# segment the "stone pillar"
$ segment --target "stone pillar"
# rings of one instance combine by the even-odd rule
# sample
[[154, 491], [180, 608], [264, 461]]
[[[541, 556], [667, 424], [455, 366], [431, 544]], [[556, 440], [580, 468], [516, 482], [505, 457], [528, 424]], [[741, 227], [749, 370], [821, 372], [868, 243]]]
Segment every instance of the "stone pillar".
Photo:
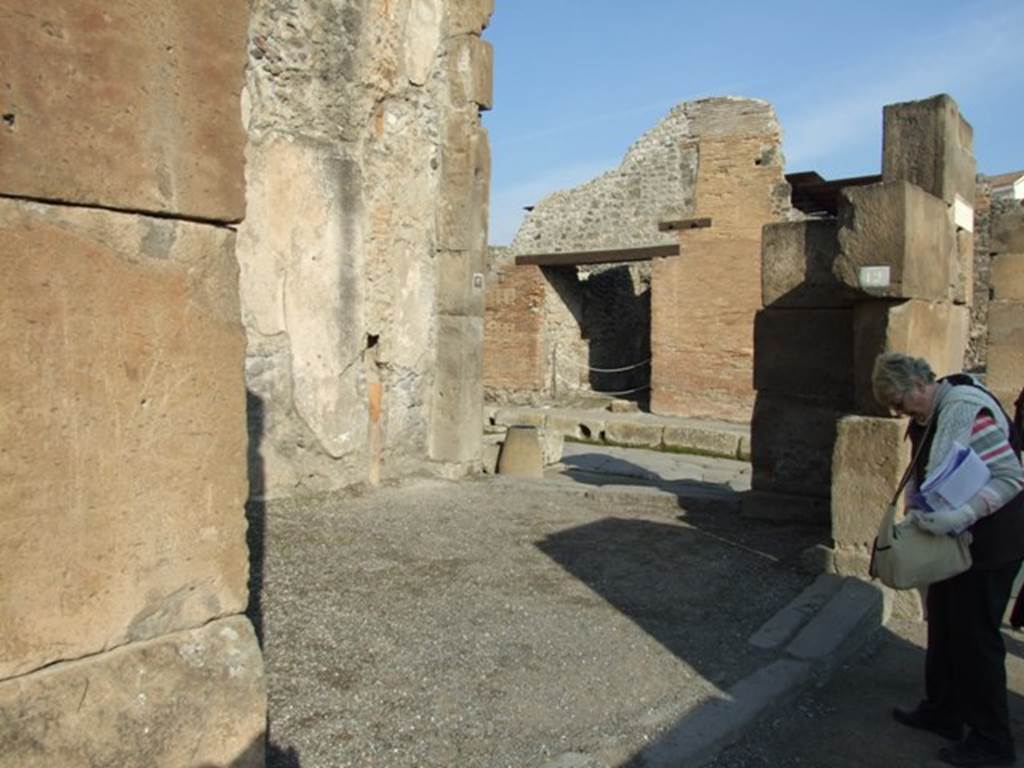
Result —
[[1018, 206], [999, 211], [994, 218], [991, 246], [995, 252], [991, 262], [991, 290], [992, 300], [989, 305], [988, 332], [987, 384], [1009, 413], [1013, 413], [1014, 403], [1024, 384], [1024, 208]]
[[743, 511], [746, 516], [774, 519], [792, 519], [821, 524], [828, 519], [833, 450], [838, 419], [853, 406], [855, 392], [853, 303], [858, 291], [843, 283], [835, 274], [838, 250], [836, 221], [828, 219], [776, 223], [765, 226], [762, 235], [762, 273], [761, 290], [765, 308], [757, 314], [755, 326], [754, 384], [757, 392], [751, 427], [752, 491], [744, 497]]
[[875, 400], [871, 390], [871, 366], [880, 353], [897, 352], [925, 358], [939, 376], [962, 370], [969, 339], [970, 303], [973, 299], [973, 238], [975, 174], [971, 129], [950, 97], [943, 95], [929, 99], [884, 107], [883, 183], [843, 190], [838, 218], [840, 251], [837, 272], [845, 284], [863, 291], [854, 311], [855, 379], [855, 413], [840, 422], [833, 462], [831, 516], [837, 568], [844, 573], [866, 575], [875, 528], [909, 458], [903, 435], [905, 420], [888, 418], [888, 408]]
[[[859, 481], [854, 464], [877, 441], [877, 462], [889, 469], [902, 463], [902, 447], [892, 437], [900, 422], [879, 418], [847, 422], [843, 415], [886, 417], [886, 408], [874, 401], [870, 383], [872, 364], [880, 353], [897, 351], [927, 358], [940, 375], [961, 370], [969, 332], [970, 264], [973, 245], [968, 236], [973, 223], [974, 171], [970, 129], [948, 96], [885, 107], [884, 168], [882, 183], [842, 188], [837, 219], [766, 226], [763, 251], [763, 314], [759, 316], [755, 360], [755, 384], [759, 392], [752, 425], [752, 492], [744, 501], [744, 512], [761, 516], [830, 520], [837, 554], [847, 547], [862, 553], [866, 536], [882, 512], [874, 506], [892, 472], [883, 472], [868, 503], [858, 518], [857, 500], [847, 495]], [[865, 560], [837, 556], [836, 563], [845, 562], [857, 572], [866, 572]]]
[[208, 4], [79, 2], [38, 4], [13, 0], [0, 28], [0, 66], [7, 86], [0, 94], [0, 174], [0, 237], [6, 270], [0, 294], [0, 347], [6, 373], [0, 386], [0, 431], [5, 437], [0, 459], [0, 681], [0, 766], [109, 765], [262, 765], [266, 702], [261, 655], [252, 626], [241, 614], [247, 603], [244, 349], [232, 228], [244, 216], [244, 136], [239, 120], [248, 9], [244, 0]]

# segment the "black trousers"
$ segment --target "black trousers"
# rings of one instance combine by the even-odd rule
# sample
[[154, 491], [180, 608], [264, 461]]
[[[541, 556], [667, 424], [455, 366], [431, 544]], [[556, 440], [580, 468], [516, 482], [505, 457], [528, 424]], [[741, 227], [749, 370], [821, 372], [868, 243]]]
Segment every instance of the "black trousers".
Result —
[[953, 578], [931, 585], [928, 591], [928, 644], [925, 670], [927, 706], [944, 719], [965, 723], [970, 729], [969, 738], [992, 751], [1005, 754], [1015, 752], [1009, 721], [1005, 660], [1006, 650], [1000, 630], [1003, 617], [1021, 560], [994, 569], [980, 570], [974, 568]]

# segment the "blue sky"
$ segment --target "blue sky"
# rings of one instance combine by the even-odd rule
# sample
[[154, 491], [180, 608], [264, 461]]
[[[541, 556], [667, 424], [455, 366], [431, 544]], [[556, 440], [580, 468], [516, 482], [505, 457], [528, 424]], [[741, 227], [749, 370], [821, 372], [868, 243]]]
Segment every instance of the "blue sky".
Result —
[[787, 171], [816, 170], [828, 179], [880, 172], [882, 106], [947, 91], [973, 126], [979, 171], [991, 174], [1024, 168], [1024, 0], [900, 0], [729, 2], [691, 2], [664, 0], [496, 0], [496, 9], [485, 36], [494, 45], [494, 108], [484, 116], [492, 147], [491, 244], [510, 243], [525, 207], [553, 191], [574, 186], [618, 165], [630, 144], [682, 101], [721, 95], [756, 97], [772, 102], [783, 128]]

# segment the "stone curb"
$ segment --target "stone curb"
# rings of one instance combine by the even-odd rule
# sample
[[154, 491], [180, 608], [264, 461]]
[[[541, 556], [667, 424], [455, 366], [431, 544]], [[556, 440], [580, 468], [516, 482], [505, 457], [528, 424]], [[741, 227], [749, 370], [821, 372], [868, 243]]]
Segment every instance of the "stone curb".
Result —
[[[768, 636], [779, 637], [793, 631], [797, 616], [806, 616], [808, 620], [785, 649], [783, 656], [732, 686], [725, 697], [710, 701], [685, 716], [665, 734], [629, 763], [637, 768], [675, 768], [679, 766], [697, 766], [707, 763], [729, 744], [735, 741], [769, 711], [781, 707], [811, 683], [820, 682], [856, 652], [870, 636], [884, 626], [888, 617], [888, 599], [881, 587], [853, 578], [825, 574], [773, 617], [751, 638], [763, 641]], [[829, 596], [816, 612], [808, 613], [807, 606], [830, 592]]]
[[492, 407], [486, 409], [485, 428], [531, 425], [556, 433], [567, 439], [583, 442], [694, 453], [731, 459], [750, 460], [750, 429], [746, 426], [722, 422], [638, 413], [617, 413], [608, 411], [558, 408], [504, 407]]
[[[777, 647], [795, 634], [779, 658], [732, 686], [724, 697], [707, 702], [684, 716], [653, 744], [629, 761], [628, 768], [672, 768], [699, 766], [713, 759], [723, 748], [736, 741], [765, 714], [786, 704], [812, 683], [819, 683], [856, 652], [871, 635], [883, 626], [888, 618], [889, 597], [881, 587], [855, 578], [824, 575], [751, 636], [751, 642], [762, 647], [770, 641]], [[808, 610], [813, 605], [821, 606], [819, 610]]]

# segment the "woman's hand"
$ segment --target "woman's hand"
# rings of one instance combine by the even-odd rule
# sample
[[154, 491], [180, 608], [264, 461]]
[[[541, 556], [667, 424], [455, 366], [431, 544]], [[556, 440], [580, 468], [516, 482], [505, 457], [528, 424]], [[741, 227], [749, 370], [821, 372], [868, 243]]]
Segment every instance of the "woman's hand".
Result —
[[933, 512], [928, 512], [918, 509], [911, 509], [910, 514], [917, 526], [935, 535], [958, 534], [965, 530], [976, 521], [976, 516], [972, 508], [968, 505], [964, 505], [955, 509], [946, 509]]

